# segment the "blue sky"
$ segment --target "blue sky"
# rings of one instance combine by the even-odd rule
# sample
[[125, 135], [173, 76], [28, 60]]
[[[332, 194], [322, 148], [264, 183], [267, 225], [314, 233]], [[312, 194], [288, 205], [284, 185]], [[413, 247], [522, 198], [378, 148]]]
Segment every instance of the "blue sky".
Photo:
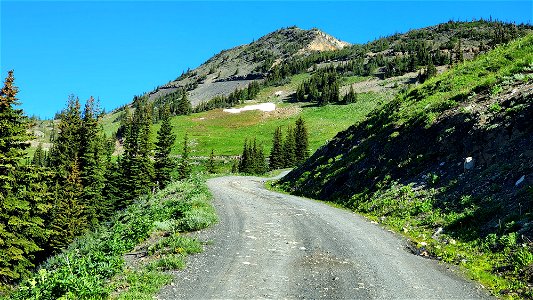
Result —
[[69, 94], [76, 94], [82, 101], [92, 96], [100, 99], [101, 106], [108, 110], [130, 102], [133, 97], [178, 77], [184, 69], [196, 67], [221, 50], [247, 43], [277, 29], [294, 25], [306, 29], [316, 27], [340, 39], [353, 43], [363, 43], [379, 37], [452, 20], [470, 20], [483, 17], [519, 23], [533, 23], [533, 1], [309, 1], [157, 1], [18, 1], [0, 0], [0, 66], [2, 82], [11, 68], [15, 70], [16, 85], [20, 88], [19, 98], [26, 114], [49, 118], [64, 107]]

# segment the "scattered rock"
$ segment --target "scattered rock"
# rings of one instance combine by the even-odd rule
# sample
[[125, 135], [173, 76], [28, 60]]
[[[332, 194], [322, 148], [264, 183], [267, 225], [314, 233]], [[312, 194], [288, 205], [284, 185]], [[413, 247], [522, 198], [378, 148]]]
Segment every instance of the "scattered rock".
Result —
[[516, 181], [515, 186], [519, 186], [525, 179], [525, 175], [523, 175]]
[[443, 228], [441, 227], [439, 227], [432, 236], [433, 239], [437, 239], [439, 235], [443, 232]]
[[464, 170], [470, 170], [474, 168], [474, 159], [471, 157], [466, 157], [463, 166], [464, 166]]

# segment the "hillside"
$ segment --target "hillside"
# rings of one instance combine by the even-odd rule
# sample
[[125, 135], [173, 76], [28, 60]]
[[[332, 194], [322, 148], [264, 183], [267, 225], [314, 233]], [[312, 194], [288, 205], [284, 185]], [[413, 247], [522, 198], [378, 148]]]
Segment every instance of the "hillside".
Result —
[[148, 93], [151, 101], [180, 89], [188, 90], [191, 102], [195, 106], [200, 103], [222, 95], [226, 96], [238, 88], [245, 88], [251, 81], [266, 78], [266, 72], [274, 65], [296, 56], [306, 55], [313, 51], [339, 50], [350, 44], [339, 40], [317, 29], [305, 30], [295, 27], [288, 27], [273, 32], [249, 44], [222, 51], [195, 69], [187, 72], [178, 78]]
[[428, 251], [440, 259], [458, 264], [470, 270], [470, 275], [491, 288], [500, 295], [532, 297], [530, 285], [533, 281], [531, 266], [533, 259], [531, 252], [533, 233], [533, 140], [533, 34], [479, 56], [475, 60], [461, 64], [399, 95], [382, 109], [374, 112], [365, 120], [338, 134], [334, 139], [314, 153], [310, 159], [281, 180], [281, 186], [295, 194], [336, 202], [367, 215], [411, 237], [423, 250], [413, 250], [427, 255]]
[[[294, 27], [279, 30], [265, 36], [252, 43], [221, 52], [196, 69], [189, 71], [176, 80], [145, 95], [154, 102], [153, 113], [157, 116], [157, 108], [165, 103], [172, 105], [181, 97], [184, 89], [196, 111], [208, 111], [200, 114], [193, 114], [189, 117], [177, 116], [174, 122], [178, 136], [183, 135], [183, 130], [192, 131], [192, 135], [200, 141], [200, 145], [209, 147], [227, 155], [237, 155], [236, 149], [241, 146], [228, 143], [224, 145], [209, 143], [214, 135], [224, 140], [224, 135], [235, 137], [232, 130], [225, 132], [204, 130], [201, 120], [215, 120], [214, 122], [229, 124], [226, 118], [238, 120], [240, 116], [232, 116], [216, 111], [209, 111], [211, 108], [267, 102], [275, 102], [281, 109], [278, 115], [250, 113], [239, 114], [244, 119], [254, 119], [253, 123], [230, 121], [241, 129], [236, 131], [241, 139], [255, 135], [262, 141], [268, 144], [274, 126], [268, 125], [268, 130], [249, 130], [248, 126], [253, 125], [269, 124], [269, 120], [283, 119], [287, 122], [277, 122], [278, 126], [288, 124], [288, 119], [296, 117], [314, 106], [309, 103], [294, 101], [294, 95], [300, 85], [319, 70], [332, 69], [338, 76], [339, 94], [341, 98], [352, 86], [357, 94], [375, 99], [374, 103], [366, 102], [374, 108], [386, 102], [399, 91], [424, 80], [428, 61], [432, 61], [439, 73], [445, 71], [450, 63], [463, 59], [469, 60], [501, 43], [525, 34], [531, 30], [531, 26], [482, 21], [470, 22], [451, 22], [381, 38], [363, 45], [348, 45], [316, 29], [304, 30]], [[337, 107], [336, 113], [341, 122], [328, 118], [328, 111], [322, 116], [311, 113], [307, 122], [332, 126], [330, 134], [314, 136], [314, 150], [337, 132], [346, 128], [359, 119], [349, 119], [349, 112]], [[252, 82], [260, 82], [258, 93], [252, 97], [240, 92], [238, 98], [210, 105], [203, 105], [217, 95], [226, 95], [245, 88]], [[109, 137], [119, 128], [121, 109], [103, 117], [103, 124]], [[211, 150], [198, 146], [199, 155], [206, 155]], [[247, 123], [243, 129], [237, 125]], [[233, 75], [238, 68], [239, 75]]]

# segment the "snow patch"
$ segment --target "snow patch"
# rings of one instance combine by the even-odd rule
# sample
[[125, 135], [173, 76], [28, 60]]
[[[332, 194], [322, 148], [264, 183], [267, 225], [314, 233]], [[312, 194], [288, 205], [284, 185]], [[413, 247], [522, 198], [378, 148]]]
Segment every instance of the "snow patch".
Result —
[[222, 110], [225, 112], [232, 113], [239, 113], [243, 111], [260, 110], [266, 112], [274, 111], [276, 107], [274, 103], [263, 103], [255, 105], [250, 105], [240, 108], [231, 108]]

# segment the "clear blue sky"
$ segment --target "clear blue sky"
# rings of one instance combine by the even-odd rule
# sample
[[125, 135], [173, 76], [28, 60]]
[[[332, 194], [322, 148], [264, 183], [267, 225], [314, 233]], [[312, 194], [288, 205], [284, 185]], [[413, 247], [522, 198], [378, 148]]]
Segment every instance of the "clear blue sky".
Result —
[[49, 118], [64, 107], [69, 94], [76, 94], [82, 101], [92, 96], [99, 98], [102, 106], [108, 111], [131, 101], [133, 97], [178, 77], [184, 69], [196, 67], [221, 50], [247, 43], [279, 28], [295, 25], [305, 29], [316, 27], [340, 39], [353, 43], [362, 43], [383, 36], [452, 20], [469, 20], [482, 17], [522, 23], [533, 23], [533, 1], [328, 1], [273, 1], [216, 1], [212, 2], [196, 1], [112, 1], [12, 1], [0, 0], [0, 64], [2, 83], [9, 69], [15, 69], [16, 84], [20, 89], [19, 97], [26, 114]]

